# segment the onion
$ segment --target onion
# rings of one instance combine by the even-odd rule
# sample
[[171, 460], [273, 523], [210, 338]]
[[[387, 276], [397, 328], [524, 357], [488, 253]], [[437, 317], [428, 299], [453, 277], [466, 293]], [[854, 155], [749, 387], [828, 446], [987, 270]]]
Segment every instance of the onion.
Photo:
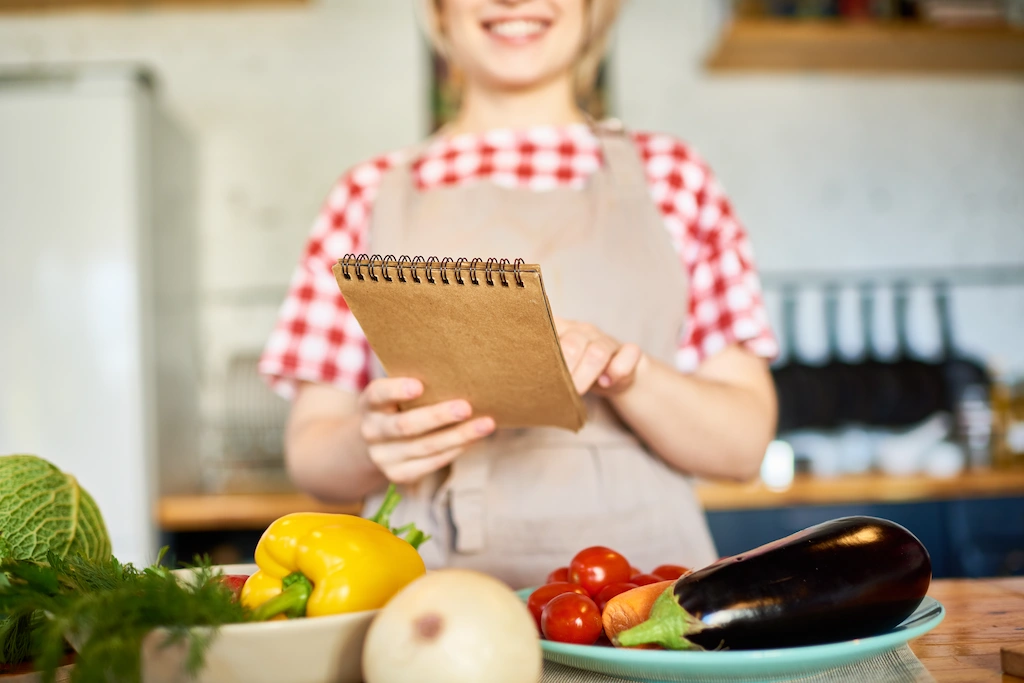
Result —
[[447, 569], [426, 574], [409, 584], [390, 600], [375, 618], [368, 631], [363, 652], [363, 674], [366, 683], [482, 683], [535, 683], [541, 678], [542, 656], [536, 624], [522, 600], [504, 584], [492, 577], [475, 571]]

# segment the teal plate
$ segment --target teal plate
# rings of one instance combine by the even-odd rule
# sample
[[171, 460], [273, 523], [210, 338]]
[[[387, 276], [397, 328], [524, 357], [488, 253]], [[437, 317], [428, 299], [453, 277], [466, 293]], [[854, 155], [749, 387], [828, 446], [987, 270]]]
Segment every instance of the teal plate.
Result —
[[[783, 678], [811, 674], [840, 666], [854, 664], [896, 649], [935, 628], [945, 616], [943, 604], [926, 596], [914, 613], [892, 631], [874, 636], [836, 643], [801, 647], [736, 651], [682, 651], [634, 650], [609, 647], [575, 645], [541, 640], [545, 659], [571, 667], [613, 676], [658, 683], [702, 680], [757, 679]], [[532, 590], [524, 589], [518, 593], [525, 600]]]

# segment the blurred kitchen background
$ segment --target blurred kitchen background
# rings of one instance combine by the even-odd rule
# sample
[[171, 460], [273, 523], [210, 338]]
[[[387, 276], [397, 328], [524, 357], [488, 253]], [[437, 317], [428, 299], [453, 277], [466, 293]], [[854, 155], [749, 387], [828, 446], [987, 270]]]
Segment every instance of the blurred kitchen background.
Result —
[[[74, 473], [99, 501], [121, 559], [143, 563], [166, 543], [181, 560], [207, 551], [219, 562], [246, 560], [266, 523], [294, 509], [352, 509], [317, 503], [291, 491], [282, 464], [282, 427], [288, 408], [255, 375], [254, 368], [317, 210], [335, 179], [352, 164], [424, 137], [435, 121], [434, 67], [409, 0], [0, 0], [0, 452], [36, 452]], [[782, 405], [779, 437], [767, 453], [760, 483], [740, 485], [704, 483], [700, 489], [721, 553], [734, 553], [830, 517], [859, 513], [887, 516], [912, 528], [932, 551], [936, 577], [1024, 574], [1024, 5], [1021, 1], [797, 0], [791, 1], [629, 0], [604, 71], [605, 109], [634, 128], [670, 132], [690, 142], [714, 167], [752, 238], [783, 354], [774, 366]]]

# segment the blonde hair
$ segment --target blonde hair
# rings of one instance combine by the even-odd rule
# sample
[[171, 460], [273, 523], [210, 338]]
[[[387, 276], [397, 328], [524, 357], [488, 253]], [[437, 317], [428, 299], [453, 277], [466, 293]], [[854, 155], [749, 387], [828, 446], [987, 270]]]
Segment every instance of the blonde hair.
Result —
[[[609, 35], [624, 0], [585, 0], [584, 37], [575, 63], [574, 78], [577, 95], [585, 98], [591, 93], [597, 77], [600, 65], [606, 51]], [[422, 23], [433, 47], [451, 65], [450, 48], [441, 26], [441, 0], [420, 0]]]

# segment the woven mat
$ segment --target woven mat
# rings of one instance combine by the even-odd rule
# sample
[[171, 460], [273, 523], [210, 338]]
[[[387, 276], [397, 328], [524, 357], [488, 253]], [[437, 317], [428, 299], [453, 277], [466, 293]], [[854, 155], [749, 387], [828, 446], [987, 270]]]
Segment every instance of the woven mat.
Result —
[[[912, 652], [907, 645], [859, 663], [816, 672], [794, 678], [749, 678], [693, 676], [667, 679], [669, 681], [687, 683], [936, 683], [934, 679]], [[639, 682], [644, 679], [620, 678], [585, 671], [546, 661], [541, 683], [621, 683], [625, 681]]]

